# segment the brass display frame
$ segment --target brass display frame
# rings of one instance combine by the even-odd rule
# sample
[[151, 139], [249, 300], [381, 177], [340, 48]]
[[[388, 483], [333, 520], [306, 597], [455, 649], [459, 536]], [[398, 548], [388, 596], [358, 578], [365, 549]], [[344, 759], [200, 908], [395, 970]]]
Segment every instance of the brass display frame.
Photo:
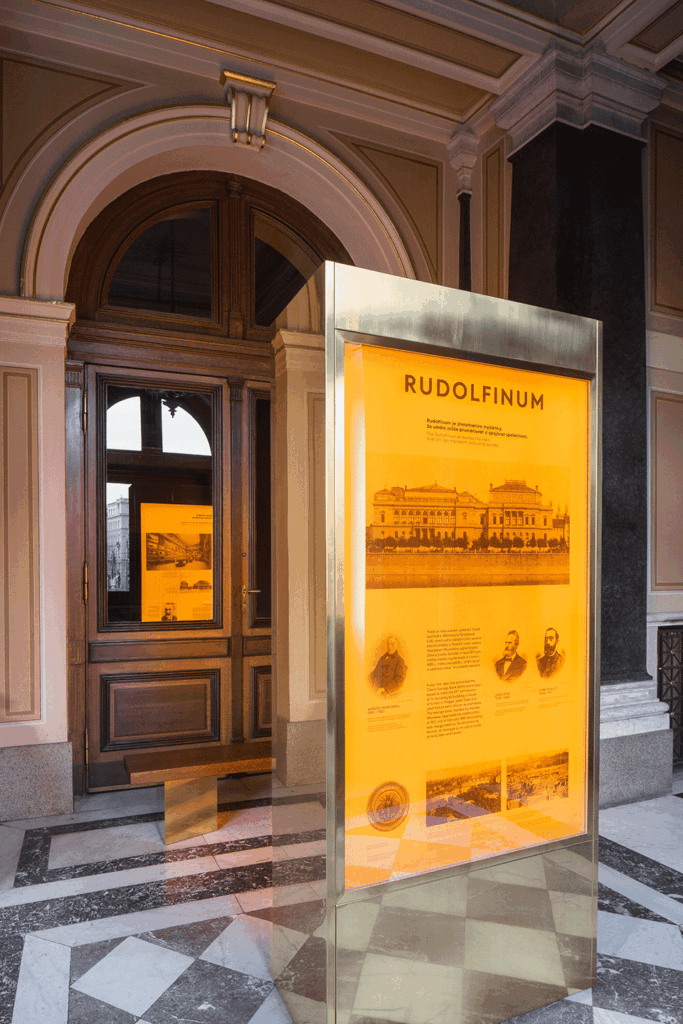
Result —
[[[327, 988], [328, 1024], [336, 1022], [337, 910], [354, 903], [376, 899], [380, 894], [448, 878], [482, 868], [590, 844], [594, 879], [597, 871], [599, 653], [601, 460], [600, 448], [601, 398], [601, 323], [593, 320], [469, 292], [465, 292], [326, 262], [307, 285], [311, 322], [308, 330], [319, 330], [325, 337], [325, 418], [327, 578]], [[589, 383], [588, 646], [586, 833], [541, 845], [426, 873], [382, 882], [346, 892], [344, 885], [345, 858], [344, 785], [345, 725], [344, 661], [345, 633], [344, 575], [344, 517], [345, 421], [344, 344], [354, 340], [377, 346], [440, 355], [582, 379]], [[595, 964], [596, 934], [592, 935], [592, 960]]]

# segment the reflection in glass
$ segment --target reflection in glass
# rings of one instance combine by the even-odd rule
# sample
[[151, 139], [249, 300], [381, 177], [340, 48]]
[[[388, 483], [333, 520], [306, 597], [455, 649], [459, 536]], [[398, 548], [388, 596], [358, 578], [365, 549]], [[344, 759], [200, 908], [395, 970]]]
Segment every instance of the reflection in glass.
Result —
[[307, 282], [296, 267], [280, 252], [262, 238], [254, 237], [255, 305], [255, 324], [269, 326]]
[[141, 451], [141, 430], [140, 399], [138, 395], [133, 397], [122, 398], [108, 408], [106, 424], [106, 446], [110, 449]]
[[129, 591], [129, 484], [112, 484], [108, 483], [106, 487], [106, 509], [107, 591]]
[[203, 455], [210, 456], [211, 452], [208, 440], [197, 420], [186, 411], [169, 403], [169, 399], [163, 399], [162, 404], [162, 447], [164, 452], [170, 453]]
[[210, 318], [212, 309], [211, 294], [212, 270], [211, 212], [209, 208], [178, 211], [146, 228], [128, 247], [119, 261], [110, 284], [107, 300], [109, 306], [122, 307], [205, 318]]
[[215, 571], [213, 554], [212, 459], [211, 444], [213, 417], [211, 395], [203, 393], [111, 384], [106, 387], [107, 422], [105, 494], [102, 509], [107, 563], [99, 568], [107, 582], [105, 620], [110, 623], [205, 622], [214, 618]]

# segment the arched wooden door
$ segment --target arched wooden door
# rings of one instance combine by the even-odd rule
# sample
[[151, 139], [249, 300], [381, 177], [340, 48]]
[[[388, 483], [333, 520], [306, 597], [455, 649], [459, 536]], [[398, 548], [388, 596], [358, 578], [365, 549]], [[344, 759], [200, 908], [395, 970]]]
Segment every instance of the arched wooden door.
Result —
[[76, 303], [77, 321], [70, 338], [67, 382], [70, 710], [77, 788], [91, 790], [126, 785], [123, 756], [134, 751], [216, 745], [268, 736], [271, 728], [271, 536], [270, 395], [273, 378], [270, 324], [324, 258], [348, 263], [346, 251], [322, 223], [282, 193], [234, 176], [191, 174], [157, 179], [127, 194], [108, 207], [87, 230], [74, 256], [67, 298]]

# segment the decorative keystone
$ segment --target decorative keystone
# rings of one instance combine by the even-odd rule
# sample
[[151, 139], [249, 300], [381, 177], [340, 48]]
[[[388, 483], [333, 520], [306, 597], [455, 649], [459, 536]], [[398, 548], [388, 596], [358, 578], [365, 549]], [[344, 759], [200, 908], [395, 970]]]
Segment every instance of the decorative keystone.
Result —
[[223, 70], [221, 74], [221, 83], [224, 87], [226, 100], [231, 106], [231, 129], [233, 141], [236, 145], [250, 146], [257, 150], [261, 149], [265, 143], [265, 134], [269, 102], [277, 83]]

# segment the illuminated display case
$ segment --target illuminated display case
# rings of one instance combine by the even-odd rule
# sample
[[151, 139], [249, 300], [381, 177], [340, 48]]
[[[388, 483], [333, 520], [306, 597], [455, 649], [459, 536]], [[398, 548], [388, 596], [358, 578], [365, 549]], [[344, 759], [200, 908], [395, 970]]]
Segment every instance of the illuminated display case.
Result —
[[597, 888], [596, 691], [598, 681], [600, 324], [596, 321], [338, 265], [325, 263], [293, 304], [324, 337], [327, 579], [327, 1020], [344, 1020], [498, 1022], [592, 986], [594, 980]]

